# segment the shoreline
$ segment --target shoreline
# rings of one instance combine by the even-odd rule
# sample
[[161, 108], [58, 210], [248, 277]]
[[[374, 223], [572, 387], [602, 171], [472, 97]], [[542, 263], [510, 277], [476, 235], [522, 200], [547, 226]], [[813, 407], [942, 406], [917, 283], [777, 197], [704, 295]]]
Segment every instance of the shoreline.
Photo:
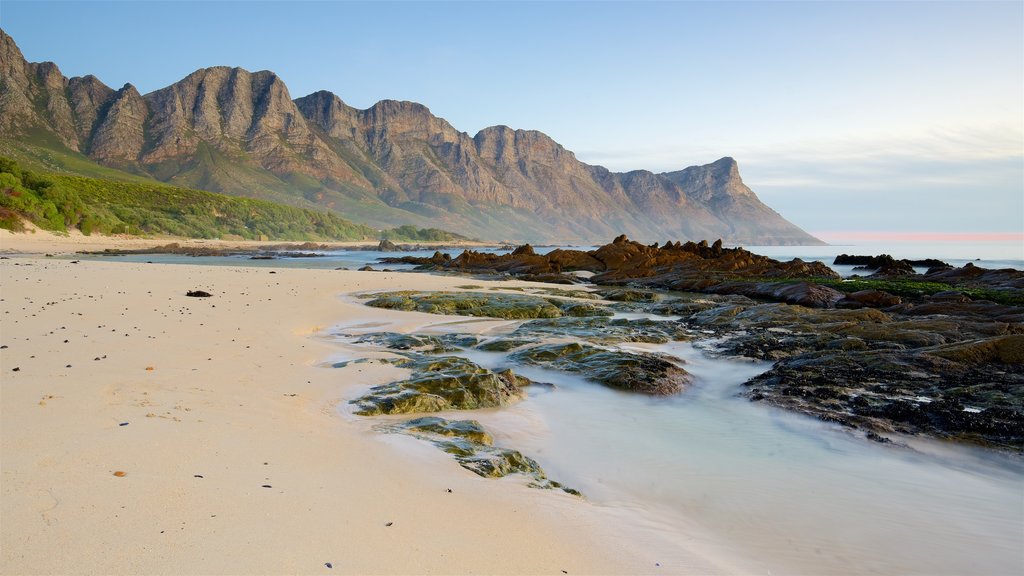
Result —
[[[3, 402], [2, 573], [562, 573], [640, 573], [671, 569], [703, 573], [731, 571], [730, 561], [675, 546], [651, 552], [619, 532], [614, 512], [570, 496], [528, 488], [514, 481], [481, 479], [433, 448], [411, 440], [366, 433], [337, 411], [354, 384], [337, 383], [337, 372], [321, 367], [335, 350], [321, 335], [325, 329], [355, 318], [408, 318], [408, 313], [358, 308], [338, 296], [347, 292], [392, 288], [409, 274], [101, 262], [15, 257], [1, 261]], [[446, 289], [465, 282], [460, 277], [415, 276], [418, 289]], [[365, 366], [360, 385], [390, 381], [394, 368]], [[207, 289], [214, 298], [186, 298], [184, 292]], [[0, 248], [12, 248], [5, 236]]]
[[[259, 240], [231, 240], [172, 237], [143, 237], [123, 235], [108, 236], [97, 234], [87, 236], [74, 229], [64, 236], [34, 227], [32, 231], [15, 233], [5, 229], [0, 229], [0, 254], [9, 255], [21, 254], [28, 255], [50, 253], [62, 255], [75, 254], [86, 251], [153, 249], [175, 243], [187, 248], [250, 251], [256, 252], [265, 247], [300, 247], [309, 241]], [[472, 248], [493, 247], [503, 245], [498, 242], [455, 241], [449, 242], [427, 241], [417, 242], [395, 241], [400, 245], [431, 247]], [[369, 249], [379, 245], [379, 240], [349, 241], [311, 242], [339, 249]]]

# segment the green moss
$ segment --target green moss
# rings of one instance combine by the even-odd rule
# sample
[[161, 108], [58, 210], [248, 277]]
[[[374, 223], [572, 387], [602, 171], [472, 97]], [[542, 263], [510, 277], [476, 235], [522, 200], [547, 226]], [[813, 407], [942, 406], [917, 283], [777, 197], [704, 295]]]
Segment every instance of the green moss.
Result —
[[666, 395], [680, 392], [691, 380], [686, 371], [661, 356], [653, 354], [629, 353], [617, 350], [606, 350], [592, 346], [577, 343], [540, 345], [515, 352], [508, 358], [524, 363], [542, 365], [560, 370], [579, 373], [585, 377], [608, 387], [624, 391], [655, 395]]
[[600, 316], [612, 315], [611, 311], [606, 308], [570, 300], [556, 300], [527, 295], [471, 292], [403, 292], [380, 293], [377, 298], [366, 303], [370, 306], [391, 309], [441, 314], [516, 319], [553, 318], [565, 315], [580, 316]]
[[581, 496], [579, 492], [547, 478], [541, 466], [534, 460], [516, 450], [494, 446], [492, 436], [475, 420], [452, 421], [436, 417], [424, 417], [397, 424], [382, 426], [385, 431], [404, 433], [432, 443], [445, 452], [453, 456], [461, 466], [485, 478], [497, 478], [515, 474], [525, 475], [532, 480], [528, 486], [545, 489], [560, 489], [570, 494]]
[[528, 379], [515, 375], [511, 370], [492, 372], [464, 358], [448, 356], [438, 358], [418, 356], [397, 363], [398, 366], [413, 369], [413, 375], [408, 379], [373, 387], [368, 393], [350, 402], [357, 405], [356, 414], [366, 415], [439, 412], [445, 410], [462, 410], [502, 406], [518, 401], [523, 395], [521, 387], [531, 383]]

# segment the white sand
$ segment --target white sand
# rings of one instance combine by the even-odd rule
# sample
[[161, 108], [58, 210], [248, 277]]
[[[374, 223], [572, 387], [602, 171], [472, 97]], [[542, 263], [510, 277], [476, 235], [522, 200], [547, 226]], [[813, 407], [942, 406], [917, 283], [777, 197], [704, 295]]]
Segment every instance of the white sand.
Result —
[[[371, 431], [338, 411], [359, 387], [394, 380], [397, 368], [368, 364], [339, 370], [321, 367], [335, 349], [317, 334], [337, 322], [408, 315], [344, 302], [338, 295], [351, 291], [404, 287], [443, 289], [466, 283], [465, 279], [425, 275], [284, 269], [214, 267], [13, 257], [0, 261], [0, 355], [2, 573], [218, 574], [513, 573], [543, 574], [708, 572], [715, 566], [703, 556], [671, 548], [673, 563], [656, 568], [654, 555], [600, 507], [560, 492], [531, 489], [512, 479], [490, 480], [473, 475], [428, 443]], [[16, 237], [3, 236], [0, 250], [32, 251]], [[215, 295], [206, 299], [184, 297], [189, 289], [204, 289]], [[66, 243], [46, 249], [55, 252], [76, 249]]]
[[[98, 234], [86, 236], [76, 229], [65, 235], [56, 234], [39, 228], [25, 221], [27, 232], [16, 233], [0, 228], [0, 253], [45, 254], [69, 254], [80, 251], [99, 251], [107, 249], [147, 249], [174, 243], [189, 247], [199, 247], [252, 249], [267, 245], [301, 245], [303, 242], [266, 242], [239, 240], [193, 239], [174, 237], [140, 237], [124, 235], [107, 236]], [[468, 241], [452, 242], [429, 242], [415, 243], [400, 241], [396, 244], [448, 245], [458, 247], [469, 247], [492, 246], [495, 244]], [[376, 246], [379, 242], [373, 241], [326, 242], [334, 248]]]

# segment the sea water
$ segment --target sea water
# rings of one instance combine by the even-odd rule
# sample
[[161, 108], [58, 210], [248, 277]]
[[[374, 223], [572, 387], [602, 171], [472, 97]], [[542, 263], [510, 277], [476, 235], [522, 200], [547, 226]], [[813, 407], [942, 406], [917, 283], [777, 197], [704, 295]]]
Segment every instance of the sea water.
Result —
[[[1008, 268], [1024, 269], [1024, 245], [1017, 242], [955, 243], [889, 243], [850, 245], [804, 246], [749, 246], [745, 248], [754, 253], [785, 261], [798, 258], [808, 261], [820, 261], [830, 266], [843, 276], [860, 273], [853, 270], [854, 266], [833, 265], [834, 258], [840, 254], [867, 255], [889, 254], [898, 259], [918, 259], [935, 258], [956, 266], [962, 266], [968, 262], [984, 268]], [[328, 269], [345, 268], [354, 270], [368, 265], [378, 269], [411, 271], [415, 266], [404, 264], [380, 264], [379, 259], [407, 256], [425, 257], [432, 254], [434, 249], [426, 250], [389, 252], [339, 249], [335, 250], [302, 250], [316, 256], [299, 258], [283, 256], [272, 260], [254, 260], [248, 255], [194, 257], [176, 254], [134, 254], [117, 256], [101, 255], [74, 255], [81, 259], [114, 259], [133, 262], [174, 263], [215, 265]], [[597, 246], [536, 246], [535, 251], [539, 254], [545, 254], [555, 249], [593, 250]], [[510, 249], [501, 247], [473, 248], [482, 253], [506, 253]], [[439, 251], [454, 258], [463, 252], [463, 248], [446, 248]]]
[[[1024, 463], [1018, 458], [978, 448], [900, 438], [893, 444], [880, 444], [840, 427], [741, 398], [742, 383], [769, 368], [768, 363], [710, 357], [689, 343], [676, 342], [664, 345], [631, 344], [623, 348], [667, 353], [683, 361], [696, 382], [684, 393], [662, 399], [610, 390], [569, 373], [509, 363], [506, 354], [467, 350], [457, 353], [491, 369], [510, 367], [535, 381], [555, 384], [530, 388], [527, 400], [499, 409], [441, 414], [452, 419], [477, 418], [493, 435], [498, 445], [517, 449], [538, 461], [551, 478], [581, 491], [592, 504], [617, 512], [629, 534], [666, 555], [659, 559], [666, 573], [672, 573], [672, 548], [696, 541], [742, 563], [744, 571], [779, 574], [1024, 574]], [[469, 324], [443, 322], [423, 331], [470, 331]]]

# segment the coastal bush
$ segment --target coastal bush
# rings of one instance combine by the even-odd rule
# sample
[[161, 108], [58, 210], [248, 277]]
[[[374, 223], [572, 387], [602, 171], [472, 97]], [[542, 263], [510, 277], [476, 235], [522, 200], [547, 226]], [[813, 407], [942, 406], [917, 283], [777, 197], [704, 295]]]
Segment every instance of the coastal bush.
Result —
[[13, 160], [0, 156], [0, 228], [19, 230], [22, 218], [44, 229], [61, 232], [76, 228], [87, 234], [161, 234], [200, 238], [215, 238], [234, 236], [243, 239], [318, 240], [359, 240], [376, 238], [377, 232], [369, 227], [353, 223], [335, 214], [280, 205], [271, 202], [187, 189], [157, 183], [100, 179], [58, 174], [40, 174], [24, 170]]
[[381, 231], [380, 238], [381, 240], [412, 242], [449, 242], [459, 240], [466, 240], [466, 237], [455, 233], [440, 229], [434, 228], [419, 229], [411, 225], [404, 225], [388, 230]]

